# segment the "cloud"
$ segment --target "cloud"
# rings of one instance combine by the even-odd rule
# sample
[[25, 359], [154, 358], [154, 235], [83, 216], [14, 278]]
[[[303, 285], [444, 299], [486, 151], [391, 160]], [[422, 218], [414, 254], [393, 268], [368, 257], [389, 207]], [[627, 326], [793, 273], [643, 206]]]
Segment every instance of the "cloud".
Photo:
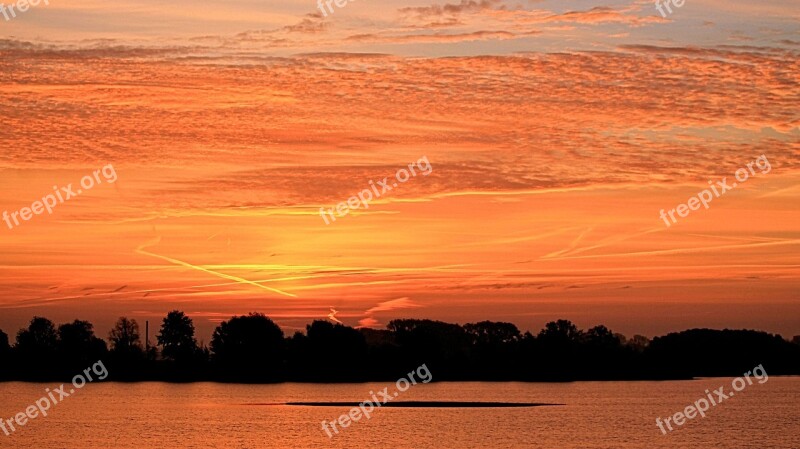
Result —
[[417, 29], [431, 29], [448, 28], [462, 26], [467, 24], [456, 17], [449, 17], [437, 21], [419, 24], [411, 24], [406, 26], [406, 28]]
[[367, 316], [359, 321], [359, 327], [376, 327], [380, 325], [380, 322], [372, 316], [377, 313], [388, 312], [392, 312], [398, 310], [417, 308], [423, 307], [422, 305], [414, 302], [407, 297], [402, 297], [397, 299], [381, 302], [363, 313]]
[[378, 305], [366, 311], [365, 313], [370, 315], [375, 313], [382, 312], [388, 312], [400, 309], [417, 308], [422, 307], [421, 305], [417, 304], [412, 301], [407, 297], [404, 297], [396, 299], [379, 303]]
[[[133, 310], [198, 310], [229, 315], [264, 309], [287, 329], [300, 328], [335, 304], [334, 319], [371, 326], [398, 313], [464, 322], [535, 314], [598, 318], [595, 307], [624, 309], [623, 323], [646, 323], [665, 297], [680, 297], [684, 313], [705, 303], [707, 313], [767, 300], [769, 315], [739, 308], [743, 323], [754, 317], [798, 317], [796, 200], [800, 162], [797, 86], [798, 40], [789, 20], [799, 10], [772, 0], [731, 5], [717, 0], [692, 4], [692, 16], [661, 25], [650, 2], [590, 8], [578, 2], [543, 3], [431, 0], [434, 5], [387, 14], [387, 4], [356, 3], [324, 21], [318, 14], [305, 14], [314, 4], [281, 5], [281, 13], [268, 14], [269, 3], [223, 4], [200, 12], [186, 1], [155, 8], [141, 0], [120, 3], [78, 0], [7, 23], [7, 34], [26, 38], [0, 40], [0, 71], [7, 80], [0, 101], [7, 133], [0, 157], [0, 210], [14, 211], [112, 161], [120, 177], [112, 188], [94, 189], [50, 216], [37, 218], [3, 240], [0, 328], [14, 328], [39, 311], [59, 321], [84, 313], [101, 324]], [[710, 179], [728, 175], [762, 152], [776, 169], [666, 232], [656, 212], [684, 201]], [[425, 154], [435, 169], [430, 176], [413, 178], [365, 209], [326, 227], [319, 214]], [[726, 45], [733, 29], [755, 39], [747, 45]], [[743, 288], [740, 280], [756, 271], [761, 281]], [[162, 237], [156, 249], [138, 246], [156, 235]], [[750, 237], [783, 243], [727, 242]], [[711, 18], [719, 25], [697, 29], [703, 18]]]
[[[641, 26], [654, 23], [667, 23], [671, 20], [651, 15], [639, 16], [631, 14], [639, 8], [631, 7], [617, 9], [605, 6], [598, 6], [589, 10], [579, 11], [572, 11], [561, 14], [555, 14], [540, 20], [547, 22], [564, 22], [582, 24], [587, 24], [622, 23], [634, 26]], [[539, 24], [539, 19], [533, 21]]]
[[355, 42], [368, 43], [450, 43], [473, 41], [496, 40], [502, 40], [513, 39], [538, 35], [541, 31], [532, 31], [519, 33], [515, 33], [506, 31], [478, 31], [467, 33], [455, 33], [451, 34], [445, 33], [405, 35], [386, 35], [366, 34], [350, 36], [346, 40]]
[[641, 10], [641, 5], [637, 4], [616, 8], [605, 6], [599, 6], [586, 10], [579, 10], [557, 13], [547, 10], [530, 10], [519, 8], [509, 9], [498, 0], [463, 0], [457, 4], [434, 5], [425, 7], [406, 7], [399, 10], [406, 20], [415, 20], [425, 22], [435, 19], [444, 19], [453, 24], [457, 23], [462, 24], [464, 19], [458, 19], [462, 16], [471, 16], [482, 19], [491, 19], [516, 26], [555, 23], [593, 25], [612, 23], [624, 24], [636, 27], [657, 23], [669, 23], [671, 20], [656, 16], [651, 14], [642, 16], [635, 14]]
[[502, 2], [499, 0], [461, 0], [459, 4], [448, 3], [441, 5], [434, 5], [423, 7], [405, 7], [398, 10], [402, 15], [412, 15], [422, 19], [427, 19], [449, 15], [458, 15], [464, 13], [474, 13], [493, 8], [495, 5], [499, 5]]
[[313, 13], [308, 15], [298, 23], [284, 27], [283, 30], [292, 33], [300, 33], [314, 34], [324, 32], [327, 24], [323, 21], [320, 13]]
[[357, 328], [372, 328], [376, 327], [380, 325], [380, 322], [373, 318], [369, 317], [370, 318], [366, 318], [359, 320]]

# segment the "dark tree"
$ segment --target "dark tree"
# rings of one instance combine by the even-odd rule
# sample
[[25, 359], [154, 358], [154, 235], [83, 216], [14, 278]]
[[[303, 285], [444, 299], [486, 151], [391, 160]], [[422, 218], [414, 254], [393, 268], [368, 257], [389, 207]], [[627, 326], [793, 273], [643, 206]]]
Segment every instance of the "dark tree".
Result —
[[723, 377], [739, 372], [743, 373], [762, 363], [771, 375], [796, 371], [800, 365], [800, 348], [783, 339], [781, 336], [752, 330], [733, 330], [693, 329], [682, 332], [670, 333], [665, 336], [655, 338], [644, 353], [644, 361], [654, 373], [674, 378], [687, 377]]
[[284, 342], [286, 350], [288, 370], [288, 375], [294, 379], [306, 381], [312, 378], [310, 366], [314, 363], [310, 359], [310, 345], [307, 336], [300, 331], [296, 331], [292, 337], [287, 337]]
[[58, 340], [57, 334], [54, 323], [48, 319], [40, 317], [34, 317], [31, 321], [27, 329], [23, 329], [18, 332], [16, 348], [20, 353], [27, 357], [40, 358], [53, 356], [56, 352]]
[[796, 336], [794, 336], [792, 342], [797, 345], [800, 345], [800, 335]]
[[76, 320], [71, 323], [60, 325], [58, 331], [58, 350], [60, 358], [64, 361], [65, 366], [79, 369], [99, 360], [107, 353], [107, 347], [105, 341], [95, 336], [93, 325], [87, 321]]
[[644, 336], [636, 334], [627, 342], [627, 346], [631, 348], [637, 352], [642, 352], [648, 347], [650, 343], [650, 339]]
[[470, 323], [465, 325], [464, 329], [472, 338], [473, 344], [494, 346], [506, 344], [519, 341], [522, 337], [518, 328], [513, 323], [499, 322], [483, 321], [478, 323]]
[[144, 352], [141, 344], [139, 326], [136, 320], [120, 317], [110, 332], [109, 337], [111, 344], [111, 351], [116, 355], [122, 357], [142, 357]]
[[631, 372], [634, 361], [634, 356], [638, 353], [630, 347], [625, 345], [626, 339], [623, 335], [613, 332], [605, 326], [599, 325], [588, 330], [583, 336], [584, 343], [577, 353], [578, 355], [575, 365], [577, 369], [573, 376], [577, 379], [586, 379], [590, 378], [605, 379], [623, 379], [629, 377], [635, 377]]
[[9, 341], [8, 335], [0, 329], [0, 357], [3, 357], [7, 355], [10, 350]]
[[228, 321], [224, 321], [215, 329], [210, 346], [213, 354], [213, 360], [221, 367], [233, 367], [235, 372], [243, 377], [251, 377], [262, 378], [273, 375], [280, 370], [283, 363], [283, 331], [271, 320], [262, 314], [252, 313], [246, 316], [233, 317]]
[[365, 380], [361, 377], [365, 374], [365, 360], [367, 353], [366, 339], [362, 333], [351, 327], [340, 324], [333, 324], [328, 321], [318, 320], [307, 326], [307, 349], [306, 360], [310, 362], [306, 367], [306, 374], [310, 374], [310, 380], [327, 381], [342, 381], [347, 380], [354, 381]]
[[585, 335], [585, 340], [588, 345], [601, 348], [617, 348], [621, 346], [623, 342], [619, 335], [612, 332], [605, 326], [600, 325], [588, 330]]
[[558, 320], [553, 322], [548, 322], [538, 335], [530, 353], [524, 356], [530, 360], [535, 360], [538, 367], [534, 366], [533, 376], [542, 377], [546, 380], [576, 380], [579, 369], [578, 366], [581, 361], [581, 346], [585, 341], [584, 333], [569, 320]]
[[578, 329], [570, 320], [559, 320], [554, 322], [550, 322], [546, 324], [544, 329], [540, 331], [538, 338], [542, 341], [555, 344], [579, 343], [583, 338], [583, 332]]
[[197, 349], [195, 360], [199, 362], [205, 363], [209, 361], [211, 352], [209, 347], [205, 343], [201, 341], [198, 346]]
[[198, 356], [198, 351], [197, 342], [195, 338], [195, 330], [192, 319], [185, 315], [182, 311], [175, 310], [168, 313], [163, 321], [159, 335], [157, 336], [158, 344], [163, 347], [162, 354], [165, 358], [181, 362], [189, 361]]
[[439, 376], [456, 380], [467, 371], [470, 364], [470, 358], [471, 346], [470, 337], [461, 325], [430, 320], [401, 319], [390, 321], [387, 328], [396, 334], [396, 343], [402, 347], [402, 354], [399, 360], [401, 366], [417, 366], [426, 363], [430, 370], [440, 373]]
[[629, 340], [600, 324], [584, 332], [568, 320], [551, 321], [536, 335], [521, 331], [511, 323], [484, 321], [462, 325], [430, 320], [402, 319], [391, 321], [385, 330], [357, 329], [327, 321], [314, 321], [306, 327], [306, 334], [298, 332], [288, 339], [274, 322], [262, 314], [233, 317], [217, 326], [209, 348], [197, 343], [193, 321], [180, 311], [171, 311], [163, 321], [158, 341], [168, 361], [144, 356], [137, 322], [120, 317], [110, 334], [112, 352], [106, 353], [106, 343], [96, 337], [91, 322], [76, 320], [56, 328], [51, 321], [37, 316], [17, 334], [17, 344], [10, 348], [7, 335], [0, 331], [0, 380], [65, 381], [97, 361], [108, 359], [108, 372], [115, 381], [223, 381], [256, 382], [296, 381], [332, 382], [393, 381], [404, 376], [424, 362], [437, 381], [560, 381], [654, 379], [678, 379], [740, 376], [760, 365], [771, 375], [800, 375], [800, 337], [791, 342], [778, 335], [749, 330], [692, 329], [650, 339], [637, 335]]
[[523, 337], [519, 330], [514, 324], [503, 322], [482, 321], [477, 323], [471, 323], [464, 325], [464, 329], [471, 339], [472, 353], [470, 369], [479, 374], [482, 378], [492, 380], [500, 380], [513, 379], [520, 363], [518, 355], [521, 341]]
[[9, 375], [9, 371], [10, 367], [13, 363], [10, 359], [10, 352], [9, 339], [7, 334], [0, 330], [0, 381], [7, 379]]
[[54, 377], [58, 370], [57, 357], [57, 334], [54, 323], [44, 317], [33, 317], [27, 329], [21, 329], [17, 335], [17, 342], [13, 350], [15, 357], [15, 366], [9, 368], [19, 373], [25, 378], [33, 380], [44, 380]]

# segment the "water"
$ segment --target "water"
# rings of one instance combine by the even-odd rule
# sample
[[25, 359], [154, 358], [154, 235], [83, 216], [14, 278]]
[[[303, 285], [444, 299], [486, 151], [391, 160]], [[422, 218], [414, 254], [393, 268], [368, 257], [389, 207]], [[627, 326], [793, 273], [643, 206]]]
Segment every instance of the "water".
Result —
[[[437, 448], [662, 449], [691, 448], [695, 449], [800, 448], [800, 378], [771, 378], [764, 384], [756, 383], [708, 411], [705, 419], [698, 417], [665, 436], [657, 429], [654, 418], [671, 416], [705, 395], [704, 391], [725, 385], [728, 392], [731, 379], [658, 382], [583, 382], [563, 384], [489, 383], [435, 383], [414, 385], [395, 400], [495, 401], [564, 403], [556, 407], [471, 409], [417, 408], [386, 408], [375, 410], [371, 419], [352, 424], [330, 440], [321, 428], [321, 420], [333, 420], [348, 411], [348, 407], [322, 408], [263, 404], [299, 401], [363, 401], [369, 399], [369, 392], [395, 386], [390, 383], [331, 385], [286, 384], [278, 385], [232, 385], [205, 383], [179, 385], [160, 383], [122, 384], [118, 383], [90, 384], [50, 409], [49, 416], [35, 418], [8, 437], [0, 431], [0, 448], [28, 449], [253, 448], [351, 448], [355, 447], [432, 449]], [[54, 384], [4, 383], [0, 385], [0, 417], [10, 418], [43, 396]]]

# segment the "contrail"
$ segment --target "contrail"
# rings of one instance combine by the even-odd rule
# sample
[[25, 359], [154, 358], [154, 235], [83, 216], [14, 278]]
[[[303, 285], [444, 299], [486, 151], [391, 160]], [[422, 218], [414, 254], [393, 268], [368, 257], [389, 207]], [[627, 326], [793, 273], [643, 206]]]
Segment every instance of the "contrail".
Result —
[[342, 324], [343, 324], [341, 321], [336, 318], [336, 314], [339, 312], [333, 308], [330, 308], [331, 313], [328, 316], [329, 319], [337, 323]]
[[215, 276], [234, 281], [255, 286], [278, 294], [290, 297], [297, 297], [296, 295], [277, 289], [265, 286], [259, 283], [235, 276], [222, 273], [211, 270], [169, 257], [156, 254], [146, 251], [143, 248], [154, 245], [160, 242], [160, 238], [156, 238], [154, 242], [146, 243], [138, 247], [137, 247], [135, 252], [164, 260], [174, 264], [198, 270]]

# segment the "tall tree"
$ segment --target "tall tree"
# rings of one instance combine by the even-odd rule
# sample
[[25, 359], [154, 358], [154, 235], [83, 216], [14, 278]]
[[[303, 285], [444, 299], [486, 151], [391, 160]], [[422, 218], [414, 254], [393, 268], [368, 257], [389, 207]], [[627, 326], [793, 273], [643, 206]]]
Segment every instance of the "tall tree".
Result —
[[120, 317], [110, 332], [109, 337], [112, 352], [121, 355], [133, 355], [138, 356], [143, 354], [142, 344], [140, 338], [139, 326], [136, 320], [124, 317]]
[[197, 342], [195, 338], [195, 329], [192, 319], [187, 316], [181, 311], [175, 310], [168, 313], [163, 321], [159, 335], [157, 336], [158, 344], [163, 347], [162, 354], [165, 358], [171, 359], [177, 361], [186, 361], [190, 360], [198, 354]]
[[17, 334], [15, 347], [13, 352], [15, 356], [15, 365], [12, 370], [30, 380], [45, 380], [57, 374], [59, 364], [55, 363], [57, 356], [57, 333], [53, 322], [43, 317], [34, 317], [26, 329], [21, 329]]

